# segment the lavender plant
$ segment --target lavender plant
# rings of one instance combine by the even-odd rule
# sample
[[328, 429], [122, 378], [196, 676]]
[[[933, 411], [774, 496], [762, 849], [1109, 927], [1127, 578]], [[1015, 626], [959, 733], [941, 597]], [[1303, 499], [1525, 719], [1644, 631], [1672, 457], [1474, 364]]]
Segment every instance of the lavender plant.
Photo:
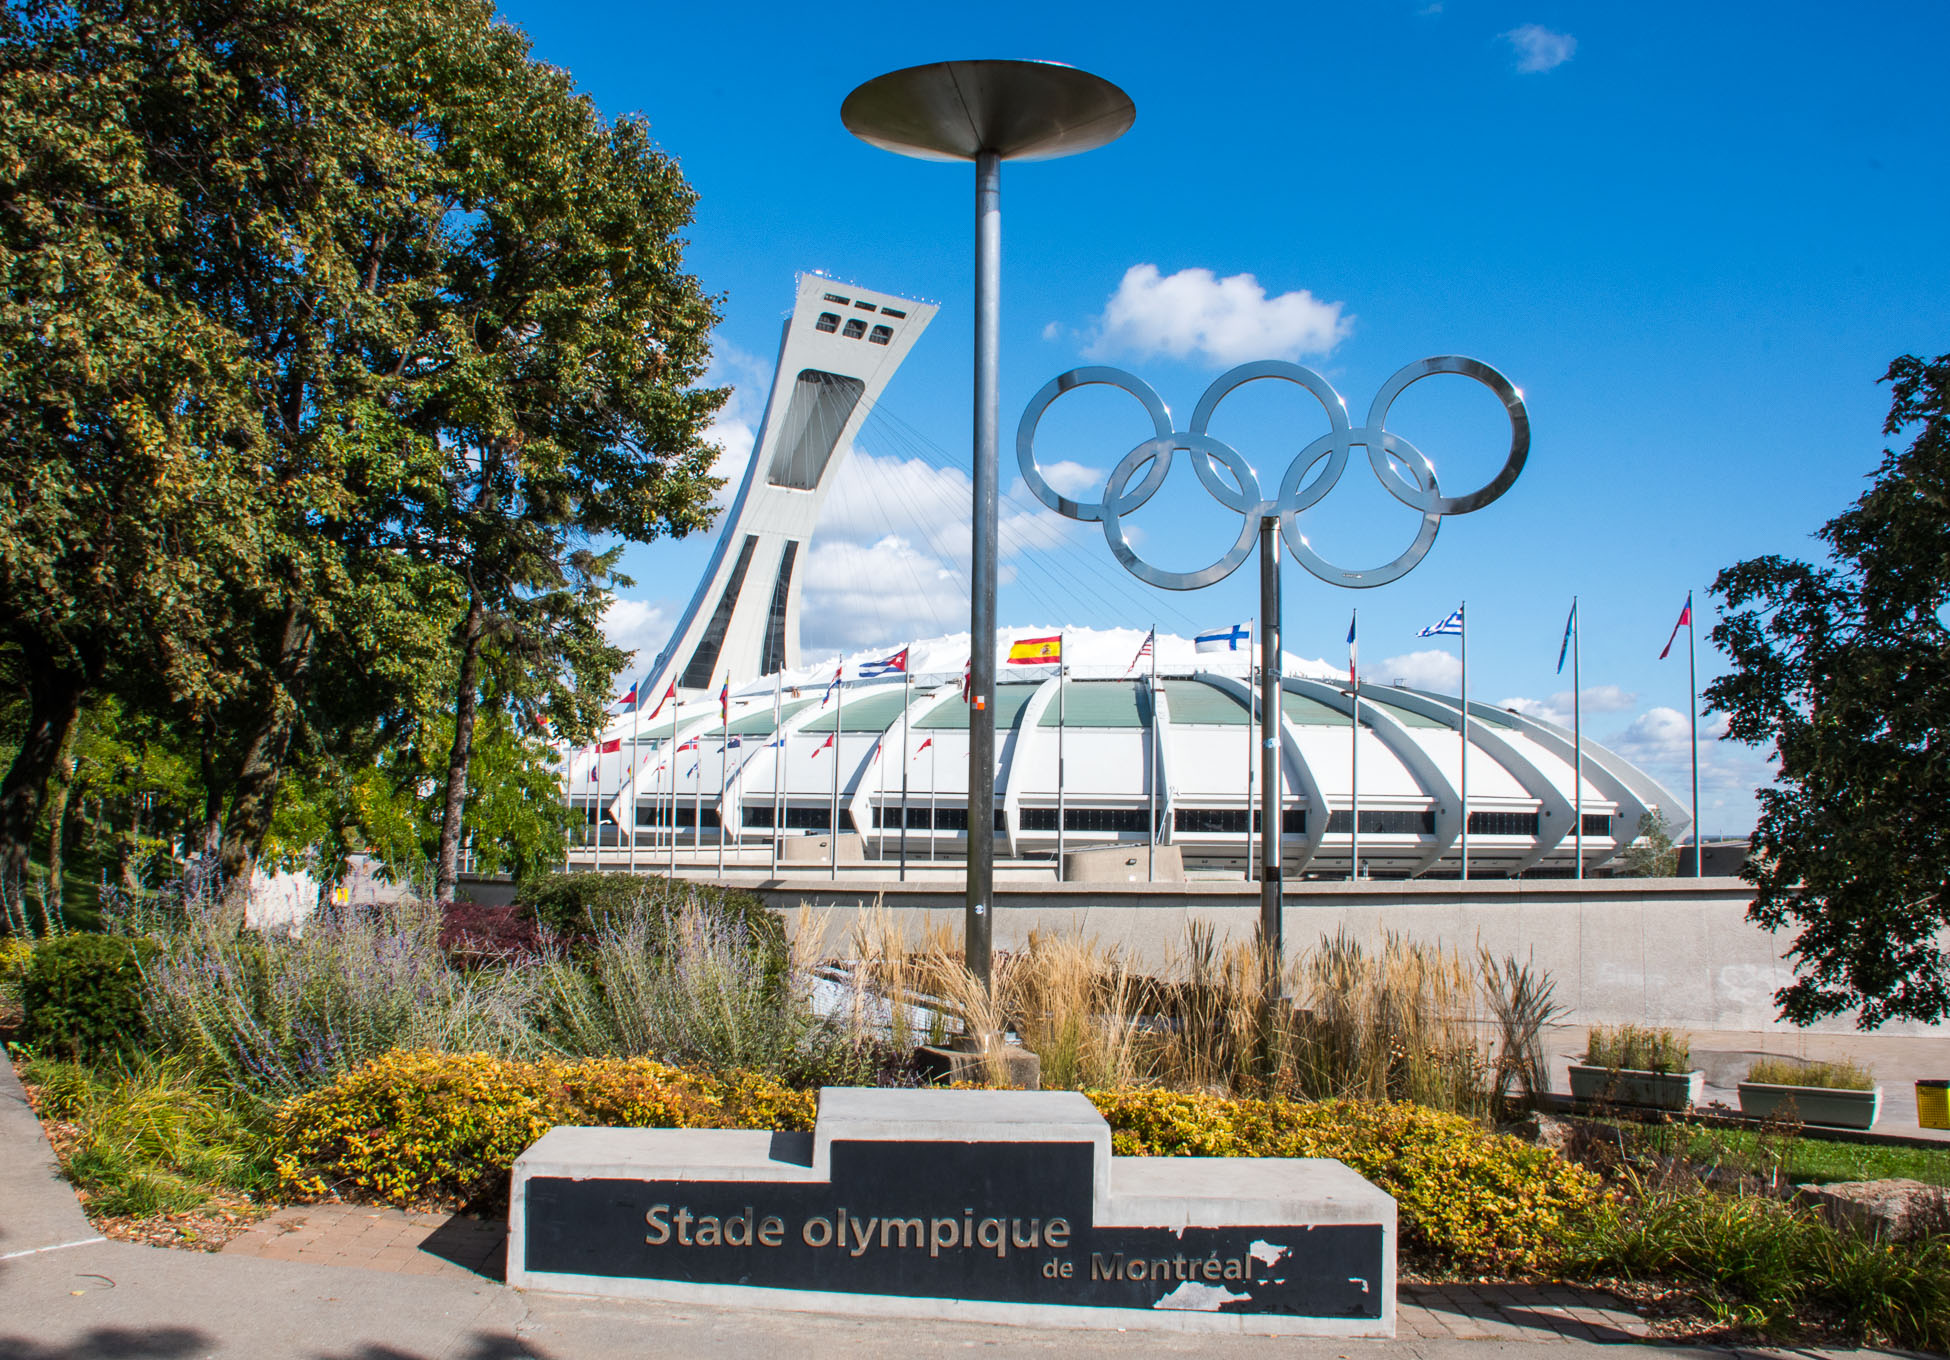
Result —
[[394, 1047], [421, 1047], [527, 1056], [543, 1048], [529, 1021], [539, 971], [519, 968], [470, 973], [449, 968], [438, 945], [439, 913], [433, 904], [411, 898], [383, 907], [326, 906], [305, 922], [302, 932], [279, 935], [228, 934], [190, 927], [173, 936], [163, 955], [146, 967], [148, 1013], [153, 1032], [164, 1046], [224, 1072], [237, 1084], [272, 1099], [308, 1090]]

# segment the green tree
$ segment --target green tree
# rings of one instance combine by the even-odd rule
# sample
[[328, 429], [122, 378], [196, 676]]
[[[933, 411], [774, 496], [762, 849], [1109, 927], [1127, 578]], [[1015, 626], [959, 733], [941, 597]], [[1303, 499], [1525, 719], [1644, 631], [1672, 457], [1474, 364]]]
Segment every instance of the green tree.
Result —
[[1626, 874], [1645, 877], [1670, 877], [1677, 873], [1679, 853], [1671, 837], [1670, 826], [1662, 809], [1653, 807], [1641, 815], [1634, 839], [1621, 857]]
[[1950, 356], [1897, 358], [1884, 377], [1894, 392], [1884, 434], [1916, 430], [1908, 449], [1887, 452], [1867, 491], [1817, 533], [1831, 553], [1827, 565], [1767, 556], [1722, 571], [1713, 586], [1728, 608], [1711, 636], [1734, 663], [1731, 673], [1707, 687], [1707, 701], [1729, 715], [1729, 737], [1776, 752], [1778, 781], [1761, 792], [1754, 856], [1744, 874], [1760, 889], [1749, 916], [1771, 929], [1799, 928], [1792, 948], [1797, 980], [1775, 994], [1785, 1017], [1799, 1024], [1856, 1009], [1863, 1029], [1897, 1019], [1938, 1020], [1950, 1014], [1950, 961], [1943, 944], [1950, 921], [1950, 565]]
[[[104, 685], [167, 707], [201, 743], [206, 819], [235, 915], [274, 823], [279, 785], [296, 760], [327, 780], [379, 732], [398, 740], [460, 695], [455, 748], [471, 742], [479, 696], [491, 689], [516, 710], [548, 711], [571, 737], [592, 726], [620, 658], [596, 632], [613, 560], [587, 546], [590, 536], [646, 537], [702, 524], [711, 453], [699, 433], [721, 396], [696, 390], [712, 306], [678, 264], [691, 194], [637, 120], [606, 121], [480, 0], [116, 0], [79, 7], [32, 0], [0, 12], [0, 569], [0, 643], [19, 650], [31, 692], [19, 750], [0, 789], [0, 856], [23, 865], [46, 783], [87, 690]], [[483, 639], [519, 662], [517, 682], [482, 675]]]

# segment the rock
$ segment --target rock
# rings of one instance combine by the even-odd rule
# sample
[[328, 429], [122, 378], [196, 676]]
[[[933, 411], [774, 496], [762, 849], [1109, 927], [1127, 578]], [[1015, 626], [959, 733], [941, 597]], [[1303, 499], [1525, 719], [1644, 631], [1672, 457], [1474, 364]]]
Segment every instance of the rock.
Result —
[[1529, 1115], [1513, 1130], [1523, 1139], [1567, 1157], [1577, 1138], [1577, 1128], [1572, 1122], [1539, 1112]]
[[[914, 1063], [922, 1077], [929, 1082], [988, 1084], [994, 1075], [990, 1062], [971, 1044], [955, 1039], [943, 1047], [921, 1046], [914, 1051]], [[1032, 1051], [1013, 1045], [1003, 1045], [998, 1052], [1006, 1086], [1014, 1089], [1035, 1090], [1040, 1089], [1040, 1057]]]
[[1831, 1224], [1890, 1241], [1906, 1240], [1950, 1225], [1950, 1190], [1909, 1179], [1880, 1180], [1797, 1185], [1795, 1201], [1817, 1209]]

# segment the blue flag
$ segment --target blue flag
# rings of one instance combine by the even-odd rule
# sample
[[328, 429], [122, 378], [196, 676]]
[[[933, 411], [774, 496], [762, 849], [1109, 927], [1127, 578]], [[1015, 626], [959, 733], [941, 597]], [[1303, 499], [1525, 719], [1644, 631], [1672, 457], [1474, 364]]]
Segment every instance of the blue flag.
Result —
[[1443, 635], [1461, 635], [1463, 631], [1463, 610], [1460, 605], [1456, 610], [1439, 622], [1419, 631], [1418, 637], [1429, 637]]
[[1556, 669], [1557, 674], [1561, 674], [1571, 642], [1576, 623], [1577, 611], [1577, 606], [1575, 601], [1568, 616]]

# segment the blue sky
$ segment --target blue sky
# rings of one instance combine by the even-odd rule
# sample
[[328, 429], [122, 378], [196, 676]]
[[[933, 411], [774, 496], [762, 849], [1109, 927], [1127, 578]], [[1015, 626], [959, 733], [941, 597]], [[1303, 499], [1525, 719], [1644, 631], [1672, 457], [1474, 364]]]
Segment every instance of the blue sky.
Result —
[[[809, 561], [806, 643], [814, 653], [965, 629], [965, 504], [956, 500], [969, 443], [972, 172], [890, 156], [853, 140], [837, 119], [846, 92], [882, 71], [951, 57], [1014, 56], [1066, 60], [1121, 84], [1138, 106], [1135, 128], [1103, 151], [1004, 171], [1003, 428], [1047, 379], [1082, 362], [1115, 362], [1152, 382], [1182, 421], [1213, 376], [1243, 357], [1293, 358], [1327, 375], [1359, 421], [1380, 382], [1410, 359], [1456, 351], [1494, 363], [1525, 391], [1535, 431], [1529, 466], [1515, 489], [1485, 511], [1449, 520], [1418, 571], [1376, 591], [1346, 592], [1287, 571], [1287, 648], [1341, 662], [1349, 610], [1358, 605], [1367, 674], [1442, 684], [1454, 669], [1413, 634], [1469, 599], [1472, 697], [1568, 713], [1570, 677], [1553, 671], [1570, 596], [1582, 598], [1586, 729], [1684, 789], [1685, 665], [1655, 660], [1689, 588], [1712, 623], [1705, 588], [1719, 569], [1749, 555], [1812, 553], [1811, 532], [1855, 497], [1880, 457], [1887, 392], [1875, 382], [1896, 354], [1944, 352], [1950, 140], [1937, 90], [1950, 13], [1944, 5], [1594, 6], [1456, 0], [1192, 10], [1181, 4], [789, 7], [523, 3], [502, 9], [608, 113], [641, 112], [702, 196], [686, 259], [724, 307], [717, 376], [739, 388], [720, 430], [734, 472], [758, 418], [795, 272], [810, 269], [941, 303], [941, 312], [869, 421]], [[1171, 595], [1118, 579], [1101, 537], [1024, 514], [1004, 569], [1001, 622], [1193, 628], [1251, 617], [1257, 596], [1251, 566], [1199, 596]], [[1455, 378], [1413, 388], [1388, 423], [1434, 459], [1446, 490], [1477, 484], [1499, 464], [1508, 434], [1494, 401]], [[633, 548], [613, 631], [649, 658], [688, 597], [711, 546], [701, 539]], [[1391, 558], [1416, 521], [1353, 469], [1308, 524], [1349, 563]], [[1325, 426], [1301, 403], [1254, 390], [1220, 429], [1269, 482]], [[1157, 560], [1182, 567], [1216, 557], [1231, 534], [1174, 483], [1133, 520]], [[1052, 424], [1050, 455], [1106, 472], [1143, 433], [1112, 398], [1093, 395]], [[1745, 831], [1762, 759], [1715, 745], [1705, 753], [1705, 830]], [[1720, 667], [1702, 642], [1702, 684]]]

